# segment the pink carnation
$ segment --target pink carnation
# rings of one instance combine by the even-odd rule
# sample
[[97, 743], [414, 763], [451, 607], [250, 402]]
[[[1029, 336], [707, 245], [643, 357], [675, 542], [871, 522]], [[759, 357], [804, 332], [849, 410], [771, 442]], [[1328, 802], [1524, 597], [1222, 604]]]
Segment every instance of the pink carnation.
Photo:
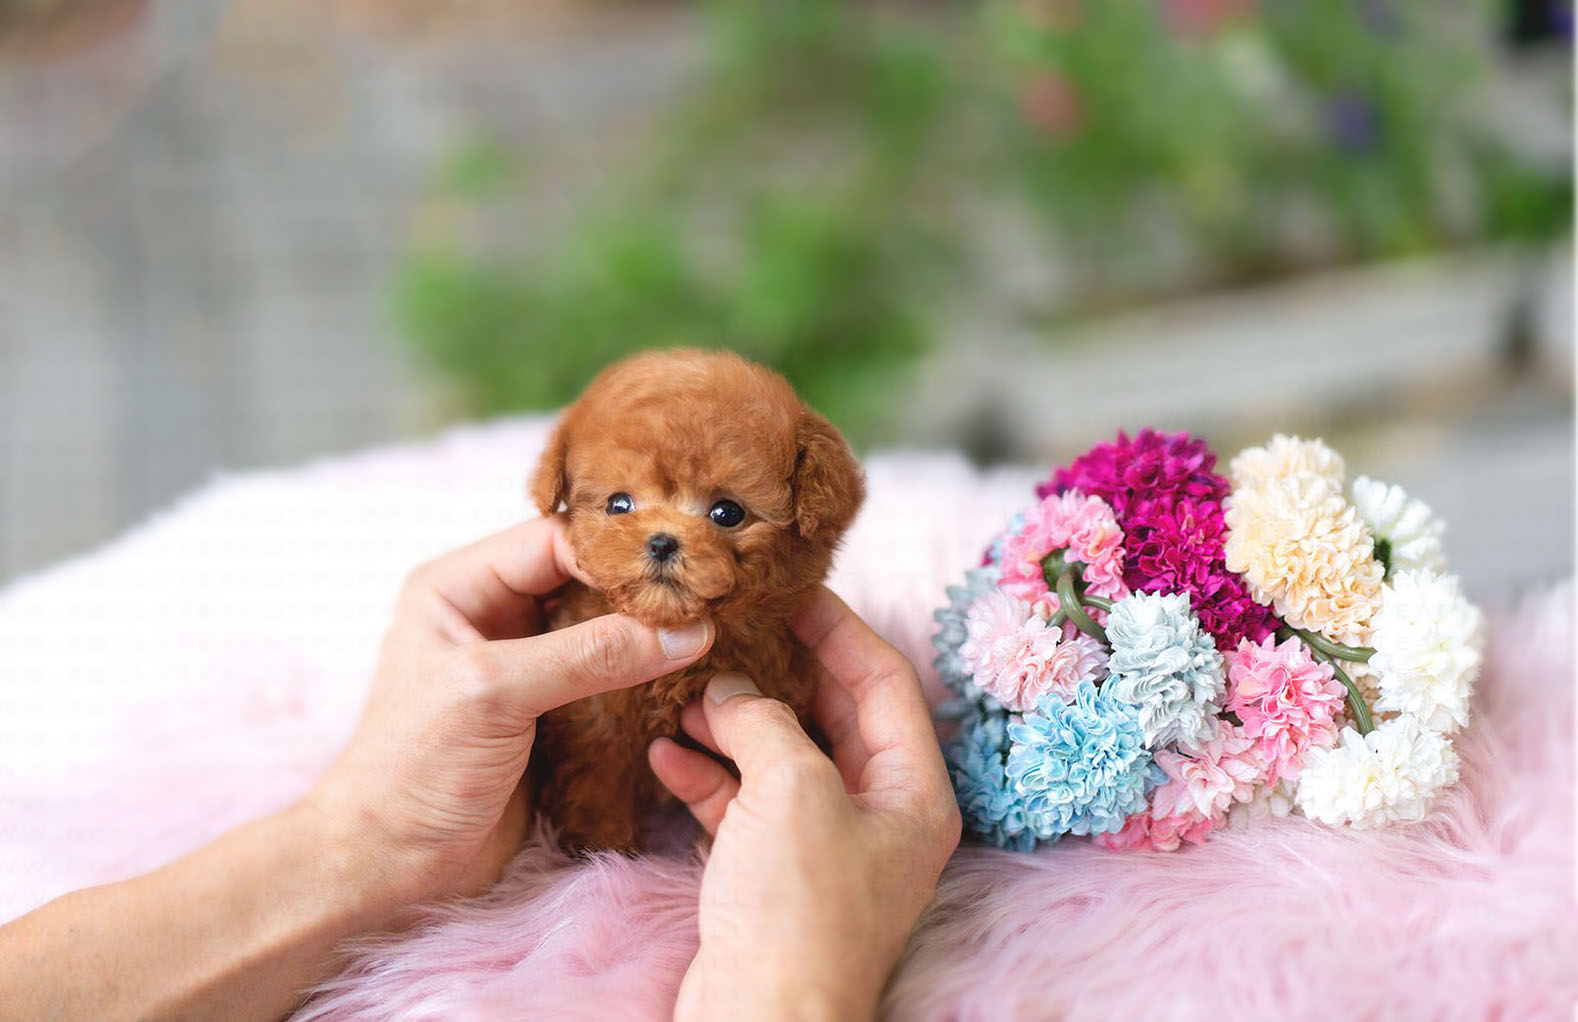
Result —
[[1102, 499], [1072, 491], [1048, 496], [1026, 512], [1024, 525], [1004, 543], [1000, 589], [1024, 601], [1044, 602], [1051, 610], [1057, 610], [1058, 600], [1050, 591], [1043, 573], [1042, 561], [1051, 553], [1064, 549], [1066, 561], [1083, 563], [1082, 573], [1088, 592], [1116, 600], [1129, 594], [1123, 580], [1124, 560], [1124, 536], [1111, 509]]
[[1293, 637], [1278, 645], [1269, 637], [1258, 644], [1245, 638], [1226, 658], [1228, 685], [1226, 708], [1240, 718], [1244, 735], [1255, 742], [1267, 766], [1267, 780], [1273, 783], [1280, 778], [1296, 778], [1305, 755], [1311, 747], [1331, 747], [1338, 738], [1334, 719], [1344, 704], [1346, 689], [1335, 678], [1331, 665], [1316, 662], [1301, 641]]
[[1160, 749], [1155, 754], [1155, 761], [1169, 779], [1152, 794], [1151, 811], [1155, 818], [1184, 817], [1211, 820], [1220, 819], [1234, 802], [1247, 802], [1252, 797], [1255, 786], [1265, 778], [1265, 768], [1254, 742], [1239, 729], [1225, 721], [1218, 720], [1212, 736], [1197, 749]]
[[958, 651], [975, 684], [1015, 712], [1032, 708], [1041, 695], [1056, 694], [1068, 701], [1081, 681], [1094, 681], [1104, 673], [1108, 655], [1101, 643], [1079, 632], [1068, 638], [1060, 627], [1053, 627], [1029, 605], [997, 589], [984, 594], [969, 609], [965, 617], [966, 638]]
[[1181, 842], [1202, 843], [1210, 832], [1223, 822], [1233, 803], [1250, 801], [1259, 783], [1264, 779], [1265, 767], [1255, 743], [1227, 721], [1219, 721], [1211, 738], [1195, 749], [1163, 749], [1155, 752], [1155, 763], [1167, 774], [1167, 780], [1153, 792], [1148, 809], [1129, 817], [1121, 831], [1096, 837], [1096, 842], [1114, 851], [1148, 847], [1160, 851], [1176, 851]]
[[1120, 851], [1148, 848], [1158, 851], [1174, 851], [1185, 841], [1194, 844], [1201, 844], [1217, 825], [1216, 819], [1178, 816], [1155, 818], [1146, 810], [1129, 817], [1122, 829], [1116, 832], [1097, 835], [1093, 841], [1109, 850]]

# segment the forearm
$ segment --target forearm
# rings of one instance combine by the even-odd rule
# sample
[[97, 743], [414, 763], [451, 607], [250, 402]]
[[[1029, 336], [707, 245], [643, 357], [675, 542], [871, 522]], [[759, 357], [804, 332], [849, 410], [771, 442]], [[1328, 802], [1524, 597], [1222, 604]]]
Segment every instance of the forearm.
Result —
[[195, 1017], [276, 1018], [292, 1010], [305, 990], [332, 970], [334, 944], [344, 937], [386, 925], [393, 909], [361, 871], [356, 847], [313, 808], [301, 805], [234, 830], [199, 851], [148, 874], [115, 884], [71, 893], [0, 929], [0, 1006], [7, 1017], [46, 1018]]

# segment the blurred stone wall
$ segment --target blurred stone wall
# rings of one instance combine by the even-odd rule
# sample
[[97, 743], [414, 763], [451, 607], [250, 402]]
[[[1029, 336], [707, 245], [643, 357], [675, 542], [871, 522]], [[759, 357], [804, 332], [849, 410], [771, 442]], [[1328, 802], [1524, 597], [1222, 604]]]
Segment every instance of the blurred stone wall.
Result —
[[409, 363], [388, 322], [394, 262], [421, 225], [423, 197], [441, 158], [472, 133], [530, 138], [556, 156], [545, 177], [585, 175], [636, 132], [698, 50], [684, 19], [585, 13], [546, 4], [461, 3], [438, 9], [420, 4], [109, 0], [77, 6], [81, 16], [0, 42], [0, 581], [106, 539], [218, 472], [285, 463], [431, 431], [445, 418], [443, 403]]

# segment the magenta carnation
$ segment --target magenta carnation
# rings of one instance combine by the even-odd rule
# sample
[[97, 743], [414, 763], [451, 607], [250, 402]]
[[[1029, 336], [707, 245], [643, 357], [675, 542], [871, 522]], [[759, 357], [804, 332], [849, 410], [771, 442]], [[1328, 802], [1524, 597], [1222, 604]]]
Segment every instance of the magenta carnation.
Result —
[[999, 588], [1019, 599], [1058, 609], [1058, 600], [1049, 590], [1041, 562], [1052, 552], [1064, 551], [1065, 561], [1083, 563], [1082, 574], [1088, 592], [1116, 600], [1129, 594], [1124, 582], [1124, 536], [1110, 507], [1101, 499], [1072, 491], [1059, 495], [1050, 495], [1026, 511], [1024, 525], [1006, 539], [1003, 549]]
[[1101, 443], [1057, 472], [1052, 480], [1037, 486], [1038, 497], [1074, 489], [1103, 498], [1111, 506], [1120, 522], [1133, 511], [1142, 511], [1159, 500], [1222, 501], [1232, 489], [1227, 480], [1213, 471], [1217, 458], [1204, 441], [1190, 438], [1187, 433], [1165, 434], [1146, 427], [1131, 439], [1121, 430], [1115, 443]]
[[1134, 513], [1125, 529], [1128, 541], [1124, 579], [1132, 590], [1148, 592], [1186, 592], [1203, 627], [1215, 638], [1219, 649], [1232, 649], [1246, 636], [1258, 641], [1273, 633], [1278, 623], [1273, 611], [1253, 600], [1242, 577], [1227, 570], [1223, 553], [1227, 530], [1221, 505], [1214, 501], [1157, 501]]
[[1343, 706], [1346, 692], [1328, 664], [1315, 662], [1304, 643], [1292, 637], [1278, 646], [1269, 638], [1257, 644], [1246, 639], [1226, 657], [1228, 688], [1226, 708], [1240, 718], [1245, 736], [1254, 741], [1267, 767], [1267, 782], [1274, 783], [1280, 778], [1296, 778], [1306, 752], [1312, 747], [1331, 747], [1337, 739], [1336, 716]]
[[1241, 577], [1227, 570], [1224, 557], [1225, 529], [1222, 505], [1232, 486], [1214, 470], [1216, 459], [1203, 440], [1145, 429], [1132, 439], [1120, 432], [1117, 442], [1099, 444], [1037, 488], [1038, 495], [1074, 491], [1101, 497], [1112, 509], [1125, 537], [1125, 585], [1134, 592], [1188, 592], [1195, 613], [1221, 649], [1232, 649], [1246, 636], [1258, 641], [1269, 635], [1279, 623], [1270, 609], [1254, 601]]

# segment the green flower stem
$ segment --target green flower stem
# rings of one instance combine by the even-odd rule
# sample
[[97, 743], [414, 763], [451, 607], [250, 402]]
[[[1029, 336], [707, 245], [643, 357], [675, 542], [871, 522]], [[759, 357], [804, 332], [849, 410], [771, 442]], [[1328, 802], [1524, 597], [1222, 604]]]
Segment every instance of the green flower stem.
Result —
[[1289, 635], [1296, 636], [1308, 646], [1332, 659], [1353, 662], [1368, 662], [1375, 653], [1374, 648], [1364, 647], [1350, 647], [1333, 642], [1318, 633], [1285, 625], [1279, 632], [1285, 632]]
[[1347, 704], [1355, 726], [1360, 734], [1369, 734], [1373, 729], [1373, 718], [1357, 685], [1339, 665], [1336, 659], [1312, 648], [1312, 655], [1331, 666], [1335, 677], [1347, 688]]
[[1356, 729], [1363, 735], [1373, 730], [1373, 718], [1361, 692], [1351, 678], [1341, 667], [1339, 661], [1366, 662], [1376, 653], [1373, 649], [1365, 647], [1350, 647], [1332, 642], [1317, 633], [1285, 625], [1276, 632], [1279, 640], [1296, 637], [1306, 645], [1314, 659], [1330, 665], [1335, 676], [1347, 689], [1347, 704]]
[[1083, 604], [1087, 606], [1091, 606], [1109, 612], [1113, 609], [1114, 603], [1111, 599], [1087, 592], [1081, 595], [1080, 599]]
[[1085, 611], [1075, 591], [1073, 568], [1066, 566], [1057, 581], [1057, 593], [1059, 597], [1060, 607], [1079, 630], [1103, 643], [1107, 642], [1106, 632]]
[[1056, 591], [1059, 576], [1071, 566], [1065, 561], [1062, 550], [1055, 550], [1047, 555], [1041, 562], [1042, 571], [1045, 582], [1050, 590]]

